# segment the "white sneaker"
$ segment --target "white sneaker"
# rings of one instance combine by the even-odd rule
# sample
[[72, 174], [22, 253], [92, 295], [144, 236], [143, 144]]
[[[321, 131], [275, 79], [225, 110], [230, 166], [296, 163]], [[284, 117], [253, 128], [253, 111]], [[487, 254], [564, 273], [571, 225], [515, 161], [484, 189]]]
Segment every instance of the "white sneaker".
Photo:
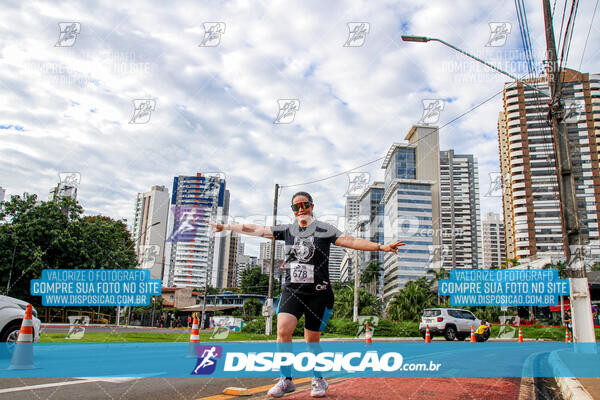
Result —
[[277, 383], [267, 392], [270, 396], [278, 398], [283, 396], [284, 394], [295, 391], [296, 388], [292, 380], [284, 378], [286, 377], [281, 377]]
[[322, 378], [313, 377], [311, 387], [312, 387], [311, 392], [311, 397], [325, 397], [326, 395], [326, 389], [328, 388], [328, 384], [325, 379], [321, 377]]

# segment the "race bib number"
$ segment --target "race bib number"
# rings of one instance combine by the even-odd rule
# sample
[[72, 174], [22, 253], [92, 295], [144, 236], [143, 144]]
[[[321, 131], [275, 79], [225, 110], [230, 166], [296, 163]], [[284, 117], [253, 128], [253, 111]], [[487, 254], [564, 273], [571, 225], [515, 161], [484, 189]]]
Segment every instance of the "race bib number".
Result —
[[292, 283], [314, 283], [314, 265], [310, 264], [306, 264], [297, 262], [291, 262], [290, 265], [290, 274]]

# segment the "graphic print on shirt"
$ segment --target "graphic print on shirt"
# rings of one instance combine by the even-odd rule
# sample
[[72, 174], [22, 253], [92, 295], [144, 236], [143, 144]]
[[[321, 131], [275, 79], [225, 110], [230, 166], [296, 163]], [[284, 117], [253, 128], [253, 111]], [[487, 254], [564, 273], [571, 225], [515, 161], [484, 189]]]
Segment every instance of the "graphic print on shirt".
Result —
[[294, 244], [292, 247], [291, 251], [296, 257], [299, 262], [308, 262], [312, 257], [314, 253], [315, 249], [314, 240], [314, 235], [306, 238], [294, 237]]

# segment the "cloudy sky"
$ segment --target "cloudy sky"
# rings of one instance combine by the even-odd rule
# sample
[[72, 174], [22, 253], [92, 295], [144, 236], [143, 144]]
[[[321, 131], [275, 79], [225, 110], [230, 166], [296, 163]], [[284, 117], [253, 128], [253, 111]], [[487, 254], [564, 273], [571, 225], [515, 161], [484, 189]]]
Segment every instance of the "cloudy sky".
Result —
[[[136, 193], [146, 191], [153, 185], [166, 185], [171, 191], [173, 176], [206, 171], [224, 172], [231, 195], [231, 214], [238, 216], [271, 215], [274, 184], [289, 185], [315, 180], [354, 168], [385, 155], [392, 142], [402, 142], [410, 127], [422, 117], [424, 99], [442, 99], [445, 105], [436, 124], [441, 127], [440, 148], [475, 155], [479, 161], [481, 212], [501, 212], [499, 197], [489, 196], [490, 174], [498, 173], [497, 117], [502, 105], [500, 94], [456, 121], [447, 123], [501, 91], [506, 78], [437, 43], [407, 43], [400, 40], [402, 34], [426, 35], [443, 39], [516, 74], [526, 74], [514, 2], [445, 1], [263, 2], [236, 1], [118, 2], [58, 2], [54, 3], [3, 1], [0, 49], [0, 184], [8, 194], [35, 193], [45, 200], [62, 172], [80, 172], [79, 199], [88, 214], [102, 214], [131, 221]], [[594, 0], [581, 2], [567, 66], [587, 72], [599, 72], [600, 16], [595, 19], [584, 54], [583, 50], [595, 4]], [[345, 174], [319, 183], [283, 189], [284, 214], [292, 191], [303, 189], [314, 194], [318, 215], [342, 215], [349, 176]], [[526, 10], [537, 66], [542, 66], [545, 43], [541, 1], [530, 1]], [[275, 124], [281, 99], [298, 99], [299, 108], [291, 122]], [[490, 42], [490, 23], [508, 23], [509, 33], [503, 46], [501, 38]], [[368, 30], [364, 39], [349, 40], [349, 23], [363, 23]], [[355, 171], [370, 173], [370, 181], [383, 178], [380, 161]], [[150, 117], [135, 113], [134, 100], [151, 100]], [[557, 0], [555, 23], [557, 42], [564, 2]], [[222, 35], [206, 39], [206, 29], [211, 26]], [[64, 34], [74, 28], [74, 38]]]

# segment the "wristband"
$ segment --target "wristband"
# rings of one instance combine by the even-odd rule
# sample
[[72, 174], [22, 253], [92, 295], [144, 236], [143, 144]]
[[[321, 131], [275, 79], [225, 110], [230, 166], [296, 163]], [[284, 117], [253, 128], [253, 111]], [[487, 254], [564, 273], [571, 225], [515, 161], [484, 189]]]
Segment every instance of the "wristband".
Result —
[[381, 251], [380, 244], [378, 244], [377, 247], [377, 251]]

